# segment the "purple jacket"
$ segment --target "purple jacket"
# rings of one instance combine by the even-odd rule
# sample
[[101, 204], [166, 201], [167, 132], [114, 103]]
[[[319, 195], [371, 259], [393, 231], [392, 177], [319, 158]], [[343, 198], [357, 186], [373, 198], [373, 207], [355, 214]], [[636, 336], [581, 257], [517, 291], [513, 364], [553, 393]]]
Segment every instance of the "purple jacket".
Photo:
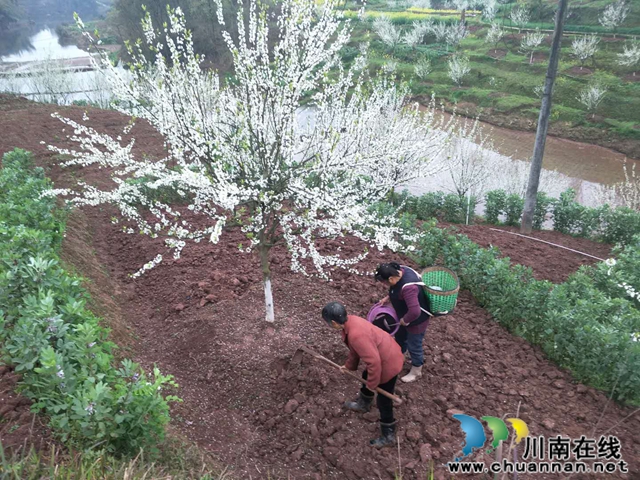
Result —
[[412, 327], [411, 322], [418, 319], [421, 315], [421, 307], [418, 298], [420, 285], [407, 285], [402, 290], [399, 297], [404, 300], [407, 306], [408, 310], [402, 319], [407, 326], [407, 331], [413, 334], [417, 334], [425, 332], [430, 321], [426, 321], [416, 326]]

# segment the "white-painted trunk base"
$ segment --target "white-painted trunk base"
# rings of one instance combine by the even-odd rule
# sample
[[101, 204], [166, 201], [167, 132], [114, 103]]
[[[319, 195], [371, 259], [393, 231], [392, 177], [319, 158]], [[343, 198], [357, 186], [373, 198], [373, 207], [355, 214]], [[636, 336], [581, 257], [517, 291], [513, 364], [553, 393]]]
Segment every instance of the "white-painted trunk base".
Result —
[[272, 323], [275, 321], [274, 306], [272, 292], [270, 277], [264, 280], [265, 303], [266, 313], [266, 321]]

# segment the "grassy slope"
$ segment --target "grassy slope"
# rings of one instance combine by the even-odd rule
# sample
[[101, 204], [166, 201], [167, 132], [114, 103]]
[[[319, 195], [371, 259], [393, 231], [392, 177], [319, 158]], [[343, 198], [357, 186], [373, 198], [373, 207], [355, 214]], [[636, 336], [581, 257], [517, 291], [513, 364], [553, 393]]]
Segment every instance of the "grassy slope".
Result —
[[[478, 29], [466, 38], [458, 49], [470, 57], [472, 71], [459, 88], [449, 79], [447, 61], [449, 55], [446, 46], [429, 43], [411, 49], [403, 44], [391, 52], [370, 30], [370, 21], [356, 22], [351, 50], [345, 53], [347, 58], [352, 55], [360, 42], [370, 40], [372, 49], [371, 67], [374, 71], [392, 56], [398, 63], [396, 74], [411, 82], [413, 92], [417, 95], [430, 95], [433, 91], [437, 98], [451, 104], [465, 104], [473, 115], [511, 117], [518, 126], [536, 124], [540, 100], [533, 91], [535, 87], [543, 84], [547, 66], [550, 36], [540, 50], [544, 55], [541, 61], [530, 65], [525, 55], [519, 52], [519, 39], [515, 32], [497, 46], [506, 52], [506, 56], [498, 61], [490, 57], [493, 47], [484, 42], [487, 26], [472, 18], [469, 22]], [[552, 113], [552, 125], [561, 126], [571, 137], [572, 129], [594, 127], [604, 131], [611, 138], [640, 140], [640, 82], [628, 81], [631, 69], [617, 65], [617, 54], [623, 50], [623, 42], [602, 41], [594, 63], [590, 61], [584, 66], [594, 71], [588, 75], [578, 75], [570, 70], [580, 64], [571, 54], [571, 36], [564, 37], [558, 78], [554, 94], [554, 107]], [[594, 119], [577, 99], [581, 89], [595, 80], [607, 86], [608, 92]], [[576, 19], [596, 18], [602, 1], [576, 1], [572, 4], [582, 12]], [[431, 58], [433, 71], [424, 82], [414, 75], [414, 64], [423, 55]], [[409, 18], [396, 11], [394, 23], [405, 24], [419, 16], [414, 13]], [[640, 1], [633, 5], [634, 18], [640, 18]], [[634, 26], [629, 20], [624, 24], [638, 29], [640, 20]]]

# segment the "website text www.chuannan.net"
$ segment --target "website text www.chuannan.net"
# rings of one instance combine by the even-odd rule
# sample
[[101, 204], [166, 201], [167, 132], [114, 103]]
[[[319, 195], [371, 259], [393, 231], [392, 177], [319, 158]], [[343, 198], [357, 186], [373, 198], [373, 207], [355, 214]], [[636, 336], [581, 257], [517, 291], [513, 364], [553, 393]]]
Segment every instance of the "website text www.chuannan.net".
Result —
[[447, 464], [448, 469], [450, 473], [519, 473], [613, 473], [617, 472], [628, 473], [628, 463], [622, 460], [607, 462], [593, 462], [589, 464], [584, 462], [512, 462], [505, 459], [501, 462], [493, 462], [488, 465], [483, 462], [451, 462]]

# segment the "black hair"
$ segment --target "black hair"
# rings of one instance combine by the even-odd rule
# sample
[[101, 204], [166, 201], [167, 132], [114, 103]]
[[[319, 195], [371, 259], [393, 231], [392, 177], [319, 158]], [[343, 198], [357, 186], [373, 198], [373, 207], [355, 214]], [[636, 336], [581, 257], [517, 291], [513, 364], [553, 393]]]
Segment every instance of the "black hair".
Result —
[[322, 312], [322, 316], [325, 321], [330, 324], [334, 321], [342, 326], [347, 320], [347, 313], [346, 309], [344, 305], [338, 302], [330, 302], [323, 308]]
[[375, 272], [375, 277], [376, 281], [385, 281], [392, 277], [399, 276], [401, 270], [401, 266], [396, 262], [386, 263], [380, 264], [377, 268]]

